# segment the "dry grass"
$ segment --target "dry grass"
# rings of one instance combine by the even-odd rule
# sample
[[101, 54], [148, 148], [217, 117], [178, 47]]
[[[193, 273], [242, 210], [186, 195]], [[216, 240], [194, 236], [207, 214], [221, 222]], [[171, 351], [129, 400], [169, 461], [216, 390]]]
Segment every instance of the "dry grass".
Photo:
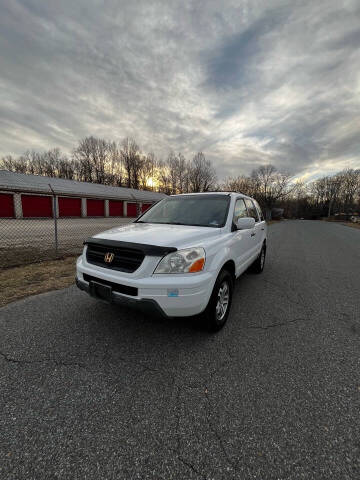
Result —
[[22, 247], [24, 246], [19, 247], [9, 246], [5, 248], [0, 246], [0, 264], [1, 268], [18, 267], [16, 266], [32, 265], [46, 259], [46, 261], [51, 260], [56, 260], [60, 257], [62, 258], [71, 256], [80, 255], [82, 251], [82, 244], [80, 247], [76, 247], [65, 249], [61, 249], [57, 252], [52, 248], [41, 248], [32, 246]]
[[76, 257], [72, 257], [35, 263], [19, 267], [7, 268], [0, 270], [0, 306], [28, 296], [58, 289], [64, 288], [74, 283]]
[[360, 229], [360, 223], [346, 222], [342, 222], [344, 225], [354, 228]]

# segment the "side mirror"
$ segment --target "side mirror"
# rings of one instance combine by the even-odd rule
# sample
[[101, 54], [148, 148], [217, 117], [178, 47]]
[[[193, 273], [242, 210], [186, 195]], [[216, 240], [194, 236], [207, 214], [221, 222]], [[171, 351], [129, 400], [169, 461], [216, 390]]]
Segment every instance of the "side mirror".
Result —
[[255, 219], [251, 217], [244, 217], [238, 219], [236, 225], [237, 229], [240, 230], [250, 229], [254, 228], [255, 224]]

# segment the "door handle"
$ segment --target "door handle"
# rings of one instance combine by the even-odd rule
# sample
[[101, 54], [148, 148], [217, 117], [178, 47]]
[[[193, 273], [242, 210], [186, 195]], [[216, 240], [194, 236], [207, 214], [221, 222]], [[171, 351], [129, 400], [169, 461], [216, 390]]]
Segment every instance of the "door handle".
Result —
[[251, 233], [251, 237], [255, 236], [257, 234], [255, 233]]
[[260, 229], [264, 231], [264, 228], [262, 228]]

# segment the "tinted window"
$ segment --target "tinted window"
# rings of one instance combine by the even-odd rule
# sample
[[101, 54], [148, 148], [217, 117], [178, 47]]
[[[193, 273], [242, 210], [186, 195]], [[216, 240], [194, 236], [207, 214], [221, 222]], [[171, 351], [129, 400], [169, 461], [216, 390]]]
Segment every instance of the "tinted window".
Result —
[[228, 195], [209, 195], [189, 195], [169, 197], [162, 200], [142, 215], [138, 221], [142, 223], [149, 223], [187, 225], [210, 227], [218, 228], [225, 226], [230, 198]]
[[256, 223], [257, 221], [258, 223], [259, 219], [258, 214], [256, 209], [253, 203], [250, 199], [245, 199], [245, 201], [247, 208], [248, 212], [248, 216], [254, 218]]
[[234, 220], [233, 218], [235, 225], [239, 218], [247, 217], [248, 215], [246, 207], [243, 199], [238, 199], [236, 202], [234, 212]]
[[253, 200], [253, 202], [255, 205], [258, 211], [258, 213], [260, 217], [260, 221], [263, 221], [264, 219], [264, 217], [261, 209], [260, 206], [256, 200]]

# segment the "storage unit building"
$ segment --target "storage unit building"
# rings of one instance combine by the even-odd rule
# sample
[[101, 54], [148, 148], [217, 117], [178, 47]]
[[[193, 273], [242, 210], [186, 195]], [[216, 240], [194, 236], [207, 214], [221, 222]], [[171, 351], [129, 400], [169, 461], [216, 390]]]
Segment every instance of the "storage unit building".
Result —
[[15, 216], [14, 205], [13, 195], [12, 194], [0, 193], [0, 217], [5, 218], [12, 218]]
[[81, 217], [81, 198], [65, 197], [58, 197], [58, 201], [59, 217]]
[[143, 203], [142, 206], [142, 213], [146, 211], [147, 209], [151, 207], [152, 204], [147, 203]]
[[136, 217], [138, 216], [137, 211], [137, 203], [133, 202], [128, 202], [127, 205], [127, 217]]
[[96, 199], [87, 199], [87, 216], [90, 217], [100, 216], [101, 217], [105, 216], [104, 207], [104, 200]]
[[55, 205], [56, 216], [61, 218], [66, 217], [114, 217], [119, 216], [136, 217], [141, 212], [145, 211], [149, 206], [165, 197], [165, 194], [122, 187], [115, 187], [91, 183], [34, 175], [30, 175], [0, 170], [0, 218], [50, 218], [54, 216], [53, 209]]
[[118, 216], [121, 217], [124, 215], [124, 208], [123, 201], [117, 200], [109, 200], [109, 216], [114, 217]]
[[29, 195], [21, 195], [23, 218], [36, 217], [52, 217], [52, 197], [43, 195]]

